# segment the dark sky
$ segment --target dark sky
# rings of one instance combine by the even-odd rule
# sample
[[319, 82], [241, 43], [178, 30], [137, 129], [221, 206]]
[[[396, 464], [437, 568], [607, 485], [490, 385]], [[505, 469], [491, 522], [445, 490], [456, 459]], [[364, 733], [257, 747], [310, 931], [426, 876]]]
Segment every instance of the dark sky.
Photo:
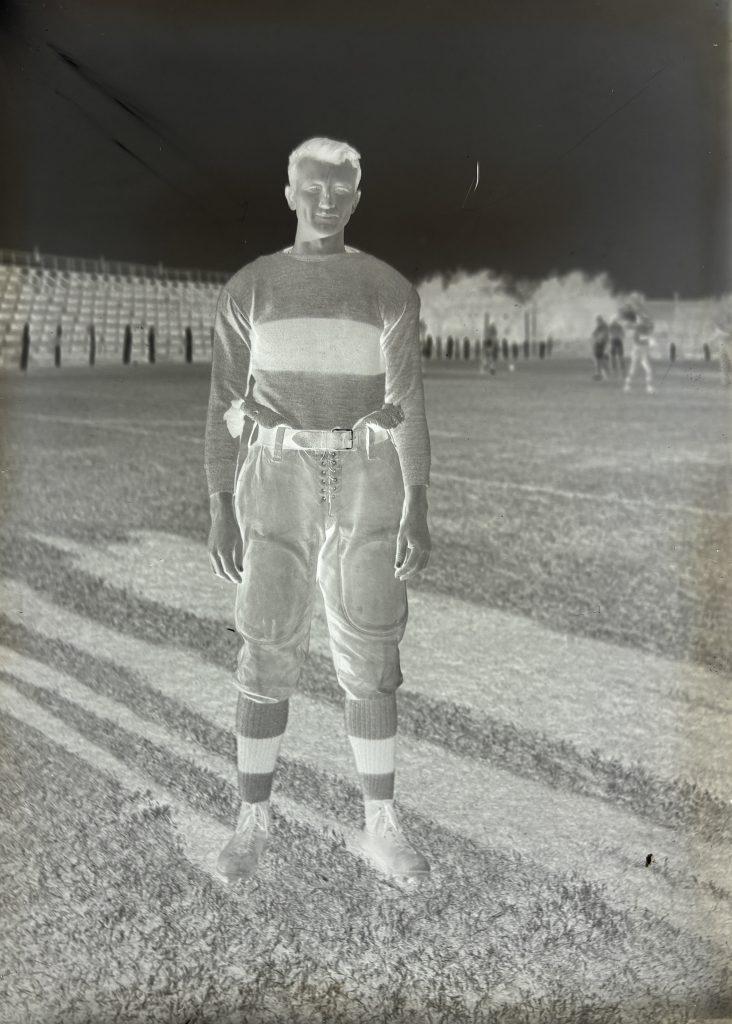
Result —
[[[345, 240], [386, 260], [414, 280], [433, 270], [486, 268], [530, 279], [575, 269], [607, 271], [619, 288], [639, 288], [650, 296], [714, 294], [729, 289], [730, 194], [729, 3], [704, 0], [612, 0], [606, 3], [541, 0], [363, 3], [331, 0], [255, 3], [58, 0], [32, 3], [0, 0], [3, 141], [0, 169], [0, 246], [232, 271], [260, 254], [292, 243], [296, 223], [283, 195], [289, 151], [315, 133], [347, 140], [362, 153], [362, 200]], [[465, 202], [479, 160], [480, 184]]]

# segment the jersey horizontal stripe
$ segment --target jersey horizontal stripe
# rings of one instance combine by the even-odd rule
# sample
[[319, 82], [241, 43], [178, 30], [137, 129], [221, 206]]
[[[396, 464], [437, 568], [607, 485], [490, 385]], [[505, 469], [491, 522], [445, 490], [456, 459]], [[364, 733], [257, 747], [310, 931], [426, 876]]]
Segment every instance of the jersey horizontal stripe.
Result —
[[385, 373], [385, 362], [380, 344], [381, 332], [378, 327], [344, 318], [302, 317], [276, 320], [256, 324], [252, 345], [252, 372], [285, 370], [293, 372], [305, 371], [326, 374], [342, 374], [352, 376], [380, 374]]

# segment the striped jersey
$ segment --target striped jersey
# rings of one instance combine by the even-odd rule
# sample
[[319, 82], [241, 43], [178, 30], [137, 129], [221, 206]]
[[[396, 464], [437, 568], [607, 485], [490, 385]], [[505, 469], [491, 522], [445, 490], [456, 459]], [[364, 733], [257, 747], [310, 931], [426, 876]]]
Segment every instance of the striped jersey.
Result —
[[420, 298], [414, 286], [390, 265], [349, 245], [343, 253], [320, 255], [294, 254], [291, 246], [246, 263], [221, 289], [216, 310], [204, 458], [209, 494], [233, 490], [239, 445], [247, 443], [253, 424], [248, 417], [241, 439], [232, 437], [223, 417], [233, 403], [247, 395], [281, 415], [285, 423], [302, 430], [348, 427], [387, 401], [401, 406], [405, 419], [391, 432], [398, 454], [405, 484], [429, 484], [430, 442], [425, 413], [419, 333]]

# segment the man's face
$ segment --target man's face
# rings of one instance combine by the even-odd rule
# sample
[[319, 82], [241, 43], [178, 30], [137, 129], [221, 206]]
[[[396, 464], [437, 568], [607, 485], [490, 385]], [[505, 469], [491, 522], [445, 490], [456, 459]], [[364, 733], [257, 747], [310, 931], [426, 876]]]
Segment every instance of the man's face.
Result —
[[356, 169], [349, 164], [334, 165], [312, 158], [304, 158], [300, 161], [294, 187], [287, 186], [285, 192], [290, 208], [296, 211], [299, 225], [310, 237], [326, 237], [341, 232], [345, 227], [360, 198], [360, 192], [356, 190]]

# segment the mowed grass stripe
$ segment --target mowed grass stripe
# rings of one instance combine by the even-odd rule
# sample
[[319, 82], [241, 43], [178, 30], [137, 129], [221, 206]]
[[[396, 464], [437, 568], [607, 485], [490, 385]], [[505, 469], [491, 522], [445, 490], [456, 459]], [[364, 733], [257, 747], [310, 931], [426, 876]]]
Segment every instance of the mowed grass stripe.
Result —
[[[660, 829], [592, 800], [553, 791], [499, 769], [489, 769], [429, 743], [419, 743], [402, 734], [399, 741], [398, 798], [400, 805], [439, 823], [456, 835], [493, 849], [515, 850], [530, 860], [541, 850], [543, 868], [556, 871], [567, 868], [592, 881], [611, 885], [614, 896], [626, 908], [640, 903], [663, 915], [672, 897], [679, 926], [685, 926], [706, 901], [710, 910], [724, 897], [727, 880], [726, 855], [716, 846]], [[54, 623], [59, 639], [31, 635], [16, 624], [12, 646], [79, 679], [96, 692], [124, 702], [142, 718], [155, 720], [223, 755], [229, 750], [233, 774], [234, 740], [231, 732], [236, 695], [227, 673], [214, 670], [186, 652], [130, 640], [62, 612]], [[295, 700], [283, 747], [284, 757], [303, 762], [308, 770], [325, 771], [337, 788], [355, 775], [344, 731], [342, 707], [313, 701], [301, 693]], [[642, 863], [646, 846], [655, 851], [661, 865], [650, 887]], [[358, 824], [359, 802], [355, 786], [350, 790], [352, 822]], [[276, 783], [288, 792], [290, 772], [279, 770]], [[134, 670], [96, 656], [99, 649], [131, 666]], [[712, 916], [699, 920], [700, 934], [717, 925]], [[7, 664], [13, 656], [9, 649], [2, 654]], [[63, 639], [73, 634], [74, 646]]]
[[[348, 1008], [380, 999], [397, 1011], [415, 1011], [435, 998], [438, 980], [453, 997], [458, 1020], [472, 1020], [470, 1007], [459, 998], [470, 993], [470, 978], [444, 942], [437, 950], [422, 942], [418, 951], [425, 959], [425, 971], [408, 976], [416, 954], [409, 941], [397, 952], [394, 939], [404, 930], [419, 944], [423, 905], [406, 903], [407, 928], [393, 892], [370, 893], [362, 917], [336, 917], [327, 911], [329, 878], [321, 872], [296, 876], [275, 847], [251, 884], [229, 887], [210, 874], [210, 847], [231, 831], [222, 826], [217, 806], [208, 814], [195, 813], [176, 793], [81, 733], [40, 704], [13, 689], [8, 707], [8, 683], [0, 683], [0, 734], [5, 754], [0, 770], [5, 782], [4, 795], [22, 792], [22, 798], [4, 812], [10, 822], [21, 806], [31, 818], [14, 822], [16, 831], [34, 830], [32, 850], [5, 838], [4, 864], [14, 866], [17, 876], [4, 910], [3, 960], [13, 968], [1, 994], [7, 1019], [68, 1019], [71, 1008], [95, 1020], [119, 1015], [121, 1005], [138, 1019], [157, 1011], [157, 1019], [204, 1010], [222, 1023], [240, 1021], [242, 1011], [280, 1013], [280, 1019], [293, 1019], [294, 1011], [330, 1006], [334, 1020], [353, 1020]], [[298, 849], [307, 849], [311, 837], [289, 801], [280, 798], [274, 806], [278, 832]], [[485, 968], [498, 976], [516, 964], [510, 956]], [[386, 964], [374, 951], [387, 943], [391, 953]], [[428, 973], [444, 961], [447, 976]], [[54, 954], [38, 946], [50, 935]]]
[[[708, 738], [720, 715], [732, 716], [732, 690], [720, 684], [720, 677], [698, 665], [666, 659], [630, 648], [560, 633], [527, 618], [420, 588], [410, 590], [410, 622], [400, 649], [408, 678], [407, 688], [433, 695], [454, 696], [486, 710], [490, 709], [581, 745], [588, 742], [591, 749], [606, 744], [608, 756], [617, 753], [620, 744], [627, 759], [645, 761], [660, 774], [683, 761], [681, 749], [653, 746], [665, 737], [699, 731], [705, 740], [695, 744], [687, 769], [711, 785], [732, 760], [732, 739], [725, 729], [712, 745]], [[75, 567], [139, 597], [188, 613], [192, 601], [203, 618], [220, 618], [231, 632], [235, 586], [212, 575], [205, 545], [180, 535], [138, 529], [123, 543], [87, 544], [68, 537], [34, 534], [34, 539], [71, 558]], [[315, 599], [311, 649], [329, 656], [328, 638], [322, 601], [318, 594]], [[640, 716], [653, 716], [654, 729], [645, 733], [636, 728]]]
[[[456, 601], [439, 604], [435, 595], [413, 594], [411, 621], [402, 647], [406, 683], [402, 691], [402, 727], [455, 750], [553, 785], [608, 799], [661, 824], [680, 825], [713, 838], [729, 833], [732, 810], [721, 795], [728, 783], [732, 736], [719, 712], [726, 707], [717, 677], [694, 666], [680, 665], [604, 644], [561, 637], [528, 621]], [[36, 559], [24, 558], [26, 578], [44, 579], [57, 602], [118, 629], [158, 643], [159, 636], [197, 651], [207, 660], [233, 667], [239, 637], [225, 624], [232, 621], [234, 586], [213, 578], [201, 546], [158, 535], [138, 552], [136, 545], [117, 545], [110, 555], [73, 542], [28, 540], [20, 543], [40, 547]], [[303, 691], [321, 700], [338, 698], [321, 611], [314, 620], [311, 654], [302, 682]], [[222, 617], [216, 623], [190, 614], [191, 593], [202, 611]], [[62, 559], [64, 576], [43, 568]], [[434, 636], [434, 624], [441, 621], [444, 637]], [[112, 578], [125, 588], [107, 587], [103, 580]], [[436, 707], [438, 712], [432, 720], [425, 716]], [[486, 675], [484, 666], [496, 666]]]
[[[627, 946], [629, 937], [627, 916], [613, 909], [584, 882], [575, 888], [555, 878], [553, 895], [550, 900], [545, 879], [538, 887], [544, 891], [539, 901], [535, 882], [529, 891], [521, 884], [522, 906], [535, 914], [541, 906], [539, 930], [547, 929], [548, 934], [542, 937], [527, 925], [525, 914], [517, 913], [517, 904], [503, 906], [495, 913], [495, 902], [487, 915], [479, 895], [485, 892], [486, 864], [480, 864], [476, 873], [470, 872], [470, 860], [481, 853], [469, 850], [461, 859], [469, 864], [458, 879], [455, 865], [450, 865], [437, 893], [429, 901], [429, 918], [441, 911], [439, 938], [432, 947], [425, 946], [425, 933], [429, 928], [424, 905], [420, 907], [408, 901], [413, 917], [408, 922], [398, 915], [391, 917], [392, 927], [400, 929], [399, 942], [414, 948], [399, 950], [402, 954], [419, 955], [421, 966], [441, 964], [437, 973], [451, 973], [453, 986], [456, 981], [449, 953], [460, 962], [460, 983], [470, 982], [463, 992], [478, 995], [484, 991], [491, 973], [498, 980], [506, 969], [519, 972], [522, 983], [531, 983], [534, 991], [540, 991], [553, 974], [559, 949], [577, 944], [583, 957], [591, 960], [575, 973], [576, 964], [562, 973], [565, 984], [581, 975], [586, 986], [588, 979], [588, 966], [606, 972], [608, 961], [603, 957], [594, 962], [607, 938], [617, 956], [618, 948]], [[166, 789], [179, 799], [182, 778], [196, 774], [190, 763], [181, 774], [181, 752], [172, 753], [127, 728], [132, 724], [132, 716], [122, 708], [114, 711], [118, 719], [116, 724], [87, 712], [59, 693], [59, 689], [75, 691], [76, 686], [67, 678], [47, 688], [47, 679], [39, 686], [11, 676], [11, 682], [28, 698], [39, 702], [69, 726], [114, 748], [123, 761], [137, 763], [144, 752], [146, 771], [160, 782], [161, 771], [165, 776]], [[326, 932], [332, 938], [338, 921], [353, 924], [368, 915], [385, 908], [374, 906], [374, 893], [369, 900], [345, 868], [341, 873], [323, 849], [315, 855], [315, 863], [309, 863], [306, 835], [293, 828], [294, 834], [282, 835], [282, 846], [290, 851], [287, 864], [280, 862], [277, 870], [285, 873], [274, 895], [277, 909], [286, 909], [288, 919], [306, 922], [310, 916], [311, 906], [301, 906], [303, 896], [311, 900], [314, 892], [302, 894], [297, 885], [301, 873], [311, 879], [321, 879], [328, 884], [315, 887], [319, 890], [317, 917], [322, 929], [325, 915], [322, 895], [330, 896], [336, 916], [329, 922], [325, 920]], [[702, 967], [702, 976], [688, 974], [704, 993], [709, 985], [718, 983], [719, 957], [713, 946], [695, 939], [680, 929], [656, 921], [648, 912], [632, 929], [632, 945], [641, 940], [645, 953], [657, 943], [661, 956], [651, 969], [654, 988], [669, 971], [678, 971], [680, 963]], [[208, 786], [209, 770], [204, 770], [206, 781], [196, 800], [215, 803], [214, 817], [220, 818], [217, 796]], [[512, 963], [513, 945], [507, 940], [518, 935], [524, 936], [521, 964]], [[515, 887], [524, 867], [519, 857], [508, 867]], [[455, 930], [456, 911], [467, 914], [466, 929], [459, 935]], [[636, 975], [624, 997], [636, 996], [643, 992]], [[589, 929], [581, 924], [582, 908], [594, 907]], [[483, 923], [482, 931], [489, 933], [485, 945], [475, 943], [477, 923]], [[306, 863], [293, 864], [292, 850], [298, 852]], [[346, 901], [345, 915], [337, 915], [337, 904]], [[672, 956], [663, 955], [671, 938], [673, 950]], [[356, 867], [357, 863], [343, 858], [342, 864]], [[347, 962], [350, 950], [346, 949], [341, 952]], [[655, 935], [657, 923], [662, 935]], [[279, 833], [288, 832], [278, 824]], [[391, 893], [390, 900], [402, 898]], [[642, 984], [649, 984], [647, 975]], [[289, 891], [290, 882], [296, 889]], [[469, 889], [471, 900], [466, 901]]]
[[[117, 722], [84, 711], [74, 700], [77, 689], [67, 676], [49, 686], [47, 673], [41, 685], [29, 683], [14, 674], [2, 674], [7, 683], [3, 689], [7, 708], [11, 707], [7, 684], [14, 686], [22, 696], [12, 699], [16, 713], [30, 702], [38, 702], [48, 718], [63, 723], [64, 731], [77, 730], [77, 744], [94, 735], [97, 744], [110, 746], [125, 767], [142, 762], [146, 768], [145, 778], [151, 779], [160, 798], [180, 803], [194, 783], [201, 787], [195, 791], [195, 801], [210, 807], [217, 822], [224, 813], [221, 802], [230, 803], [220, 789], [231, 789], [221, 777], [216, 792], [209, 785], [209, 776], [219, 774], [209, 757], [204, 765], [197, 764], [199, 752], [190, 747], [184, 752], [168, 749], [177, 745], [173, 735], [161, 747], [155, 742], [161, 736], [142, 736], [139, 729], [132, 728], [134, 716], [122, 708], [111, 708]], [[326, 893], [345, 903], [355, 899], [362, 908], [373, 904], [374, 888], [361, 872], [361, 887], [357, 876], [339, 879], [324, 848], [313, 857], [312, 843], [302, 842], [304, 829], [292, 829], [276, 815], [276, 846], [289, 851], [288, 864], [280, 862], [277, 867], [281, 883], [275, 885], [271, 856], [264, 857], [258, 877], [271, 889], [276, 889], [278, 909], [288, 908], [288, 914], [302, 921], [309, 915], [296, 892], [294, 903], [290, 889], [303, 876], [309, 879], [307, 898]], [[475, 902], [468, 910], [467, 924], [483, 924], [489, 931], [489, 924], [510, 913], [514, 915], [519, 904], [526, 910], [532, 903], [524, 889], [510, 907], [494, 903], [477, 914]], [[427, 917], [421, 916], [422, 929], [415, 930], [413, 921], [408, 935], [401, 937], [419, 945], [419, 932], [428, 924]], [[441, 938], [441, 946], [460, 948], [449, 926]], [[605, 919], [604, 926], [609, 934], [618, 935], [619, 922]], [[342, 852], [336, 838], [334, 851], [346, 866], [351, 858]], [[220, 828], [211, 836], [213, 844], [221, 840]], [[35, 722], [39, 718], [26, 710], [23, 717]], [[453, 915], [460, 905], [453, 902], [449, 905]], [[351, 861], [351, 865], [359, 875], [358, 862]], [[428, 903], [434, 912], [436, 905], [433, 897]], [[601, 903], [603, 918], [609, 907]], [[276, 797], [273, 802], [276, 812], [280, 802]], [[316, 832], [328, 833], [327, 828], [321, 826]], [[47, 725], [46, 734], [53, 737], [51, 727]], [[99, 710], [109, 710], [114, 701]], [[214, 851], [212, 846], [208, 851], [209, 861]], [[471, 938], [469, 934], [461, 936], [466, 942]], [[393, 900], [398, 896], [393, 893], [386, 898]], [[62, 694], [71, 691], [71, 700]], [[345, 916], [347, 907], [340, 909]], [[142, 725], [149, 730], [149, 722]]]
[[[402, 737], [439, 744], [458, 758], [482, 759], [493, 769], [522, 776], [527, 789], [534, 785], [544, 792], [550, 786], [553, 800], [565, 803], [575, 795], [606, 800], [605, 815], [613, 815], [615, 804], [625, 808], [665, 827], [684, 826], [695, 838], [699, 836], [715, 843], [728, 831], [730, 810], [726, 804], [697, 787], [655, 779], [652, 774], [630, 773], [627, 767], [580, 755], [571, 745], [553, 742], [540, 735], [526, 735], [517, 727], [494, 722], [469, 707], [461, 708], [453, 702], [436, 700], [402, 691], [400, 705], [400, 730]], [[44, 636], [57, 635], [61, 651], [67, 636], [83, 637], [87, 622], [39, 600], [29, 591], [11, 600], [6, 584], [6, 607], [30, 609], [35, 606], [33, 621], [40, 623], [38, 631], [19, 633], [17, 627], [6, 635], [11, 646], [33, 651], [38, 657], [44, 657]], [[329, 662], [312, 654], [301, 679], [300, 691], [320, 704], [336, 708], [339, 735], [342, 695]], [[153, 648], [142, 645], [138, 663], [144, 672], [152, 655], [161, 662], [158, 674], [152, 678], [153, 686], [174, 685], [179, 672], [177, 655], [160, 658], [158, 635], [152, 637]], [[124, 664], [129, 650], [137, 645], [130, 637], [121, 645], [104, 629], [102, 639], [87, 642], [90, 652], [120, 648], [119, 660]], [[218, 654], [213, 663], [227, 663], [228, 671], [219, 678], [230, 684], [232, 662]], [[220, 701], [222, 693], [206, 693], [204, 699]], [[204, 676], [212, 671], [204, 662], [199, 670]], [[623, 779], [630, 779], [629, 787], [622, 789]], [[233, 701], [232, 689], [226, 684], [229, 699]], [[147, 607], [148, 623], [153, 620]], [[186, 643], [195, 648], [188, 636]]]
[[457, 483], [476, 490], [481, 493], [493, 491], [510, 492], [514, 491], [534, 496], [538, 495], [570, 502], [579, 501], [598, 502], [604, 504], [613, 504], [650, 513], [660, 513], [699, 515], [726, 518], [732, 517], [732, 512], [728, 510], [706, 508], [688, 505], [656, 502], [645, 499], [635, 499], [622, 496], [612, 492], [589, 492], [557, 488], [546, 485], [539, 485], [469, 476], [447, 472], [438, 469], [430, 473], [430, 479], [449, 487]]

